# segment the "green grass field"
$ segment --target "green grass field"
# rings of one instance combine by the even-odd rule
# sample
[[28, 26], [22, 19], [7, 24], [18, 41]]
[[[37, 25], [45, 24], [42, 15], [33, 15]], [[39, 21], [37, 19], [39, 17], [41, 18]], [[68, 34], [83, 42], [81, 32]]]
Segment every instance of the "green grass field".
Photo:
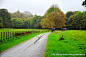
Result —
[[[86, 31], [82, 30], [67, 30], [69, 31], [64, 31], [51, 33], [48, 37], [47, 45], [46, 46], [45, 53], [44, 57], [86, 57]], [[59, 38], [63, 35], [63, 38], [66, 40], [60, 40], [59, 42]], [[81, 55], [80, 56], [80, 54], [81, 54]]]
[[11, 32], [16, 31], [17, 33], [17, 31], [21, 32], [28, 31], [44, 31], [49, 29], [18, 29], [6, 28], [2, 28], [4, 29], [0, 29], [0, 32], [9, 32], [7, 31]]

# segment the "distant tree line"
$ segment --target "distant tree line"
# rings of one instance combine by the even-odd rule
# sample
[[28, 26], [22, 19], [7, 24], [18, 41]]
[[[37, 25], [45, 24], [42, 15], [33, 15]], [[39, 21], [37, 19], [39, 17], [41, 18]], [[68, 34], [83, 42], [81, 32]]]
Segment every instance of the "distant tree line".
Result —
[[32, 29], [36, 29], [47, 28], [51, 28], [55, 27], [56, 28], [60, 28], [67, 27], [69, 29], [86, 29], [86, 11], [80, 12], [82, 11], [69, 11], [65, 14], [61, 11], [57, 5], [53, 5], [45, 12], [44, 16], [40, 16], [31, 14], [30, 12], [26, 11], [22, 13], [18, 10], [17, 12], [13, 13], [8, 12], [8, 10], [6, 9], [0, 9], [0, 28], [19, 28]]
[[77, 11], [71, 12], [73, 11], [68, 11], [65, 16], [66, 20], [66, 27], [69, 29], [86, 29], [86, 11], [80, 12], [82, 11]]

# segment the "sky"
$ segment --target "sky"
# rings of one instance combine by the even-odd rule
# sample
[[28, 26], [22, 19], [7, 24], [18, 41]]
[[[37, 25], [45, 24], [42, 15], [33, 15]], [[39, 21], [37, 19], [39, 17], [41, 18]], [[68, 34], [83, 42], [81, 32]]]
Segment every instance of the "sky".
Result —
[[34, 15], [36, 14], [42, 16], [44, 15], [46, 11], [50, 8], [51, 5], [55, 4], [59, 5], [58, 6], [61, 10], [62, 11], [66, 14], [67, 11], [83, 11], [81, 12], [86, 11], [86, 7], [82, 6], [82, 2], [85, 0], [0, 0], [0, 9], [4, 9], [2, 8], [9, 10], [7, 11], [13, 13], [19, 10], [21, 12], [28, 11]]

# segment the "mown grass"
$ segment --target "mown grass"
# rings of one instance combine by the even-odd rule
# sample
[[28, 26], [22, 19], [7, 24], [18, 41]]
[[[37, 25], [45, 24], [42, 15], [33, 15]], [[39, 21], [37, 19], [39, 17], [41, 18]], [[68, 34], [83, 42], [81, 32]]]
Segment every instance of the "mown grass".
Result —
[[[2, 40], [4, 41], [0, 42], [0, 52], [4, 51], [5, 50], [14, 46], [25, 41], [30, 39], [35, 36], [39, 34], [42, 34], [40, 33], [32, 33], [28, 35], [23, 35], [19, 36], [15, 37], [17, 36], [11, 38], [10, 37], [8, 41], [8, 39], [6, 40]], [[44, 33], [46, 32], [41, 32]]]
[[[86, 31], [78, 30], [67, 30], [69, 31], [64, 31], [52, 33], [49, 35], [46, 48], [44, 57], [86, 57]], [[63, 40], [59, 41], [59, 39], [63, 34], [63, 38], [66, 40]], [[82, 54], [84, 55], [79, 55]], [[67, 55], [66, 56], [66, 54], [67, 54]], [[74, 56], [74, 54], [75, 54], [75, 55]]]
[[44, 31], [49, 29], [18, 29], [6, 28], [2, 28], [4, 29], [0, 29], [0, 32], [9, 32], [7, 31], [11, 32], [16, 31], [14, 32], [19, 32], [30, 31]]

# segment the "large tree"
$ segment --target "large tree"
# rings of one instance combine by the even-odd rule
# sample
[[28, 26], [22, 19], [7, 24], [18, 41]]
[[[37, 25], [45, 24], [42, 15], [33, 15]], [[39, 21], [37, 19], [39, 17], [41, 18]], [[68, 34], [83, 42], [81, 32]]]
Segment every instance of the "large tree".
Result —
[[3, 20], [3, 26], [7, 28], [9, 28], [11, 23], [11, 16], [7, 10], [8, 9], [0, 9], [0, 16]]
[[86, 11], [84, 12], [83, 13], [82, 20], [80, 20], [81, 26], [81, 28], [86, 29]]
[[85, 15], [86, 17], [86, 12], [83, 12], [83, 13], [79, 11], [75, 14], [73, 15], [71, 15], [68, 19], [68, 25], [70, 29], [83, 29], [81, 28], [86, 29], [86, 19]]
[[58, 28], [62, 28], [65, 24], [65, 17], [63, 13], [64, 12], [51, 12], [48, 17], [48, 21], [49, 25], [48, 23], [48, 28], [52, 28], [53, 27]]
[[12, 18], [11, 20], [12, 22], [12, 26], [10, 27], [17, 28], [22, 28], [23, 24], [23, 19], [19, 18]]
[[16, 12], [11, 14], [11, 17], [14, 18], [23, 18], [24, 16], [24, 14], [19, 11]]
[[30, 23], [31, 19], [29, 18], [25, 19], [24, 18], [23, 24], [23, 28], [30, 29]]
[[71, 11], [68, 11], [65, 16], [66, 20], [66, 27], [68, 27], [68, 19], [71, 15], [75, 14]]
[[3, 20], [0, 16], [0, 28], [1, 28], [5, 27], [3, 25]]
[[37, 19], [41, 16], [36, 15], [32, 18], [34, 19], [31, 19], [30, 23], [30, 27], [33, 28], [37, 28], [38, 24], [37, 26]]
[[23, 13], [25, 18], [33, 17], [33, 15], [28, 11], [24, 11]]
[[85, 6], [86, 8], [86, 0], [82, 2], [82, 6]]
[[59, 5], [53, 4], [55, 5], [51, 5], [50, 7], [46, 12], [44, 16], [45, 16], [54, 11], [57, 12], [61, 12], [61, 11], [58, 6]]
[[58, 28], [62, 28], [65, 24], [65, 16], [63, 12], [61, 11], [57, 5], [52, 5], [46, 12], [43, 19], [41, 20], [41, 24], [42, 28], [52, 28], [53, 27]]

